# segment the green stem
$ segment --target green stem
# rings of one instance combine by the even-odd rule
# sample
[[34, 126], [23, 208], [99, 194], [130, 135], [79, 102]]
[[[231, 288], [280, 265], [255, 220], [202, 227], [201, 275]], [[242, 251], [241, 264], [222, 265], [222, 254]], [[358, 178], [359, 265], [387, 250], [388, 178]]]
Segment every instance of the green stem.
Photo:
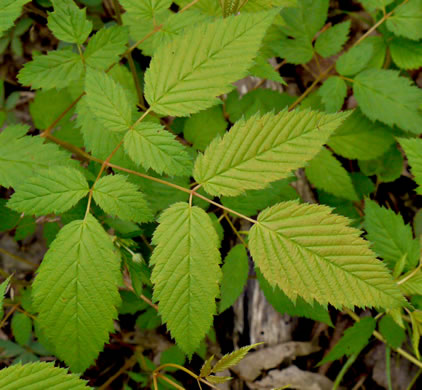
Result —
[[393, 390], [391, 378], [391, 350], [389, 346], [387, 344], [386, 346], [386, 351], [385, 349], [386, 357], [386, 372], [387, 380], [388, 390]]
[[332, 390], [337, 390], [344, 376], [350, 367], [354, 362], [356, 359], [358, 355], [356, 352], [355, 354], [351, 355], [346, 362], [337, 376], [333, 385], [333, 386]]

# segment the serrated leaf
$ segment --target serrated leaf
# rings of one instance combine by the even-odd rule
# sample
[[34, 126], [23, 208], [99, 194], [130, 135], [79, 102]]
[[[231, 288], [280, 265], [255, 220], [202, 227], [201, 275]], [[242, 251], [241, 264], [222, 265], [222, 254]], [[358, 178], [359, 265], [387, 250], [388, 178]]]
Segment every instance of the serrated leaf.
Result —
[[365, 211], [364, 227], [368, 234], [366, 238], [373, 244], [372, 249], [386, 262], [390, 269], [393, 269], [396, 263], [405, 255], [407, 255], [405, 270], [413, 269], [417, 264], [420, 256], [419, 240], [414, 240], [411, 226], [405, 224], [402, 216], [391, 210], [382, 207], [372, 200], [365, 199]]
[[331, 77], [325, 81], [318, 91], [322, 102], [325, 106], [326, 111], [330, 113], [339, 111], [342, 107], [345, 99], [347, 95], [347, 86], [345, 81], [339, 77], [333, 76], [335, 77]]
[[89, 41], [84, 54], [85, 61], [87, 65], [100, 70], [106, 70], [111, 64], [119, 62], [119, 56], [125, 52], [128, 39], [128, 33], [126, 28], [119, 26], [112, 26], [108, 28], [103, 28], [96, 33]]
[[401, 278], [399, 286], [403, 293], [404, 294], [408, 296], [415, 295], [420, 295], [422, 290], [422, 273], [420, 270], [415, 273], [411, 270]]
[[335, 131], [333, 135], [329, 138], [328, 145], [335, 153], [349, 159], [369, 160], [374, 159], [384, 154], [394, 142], [394, 138], [391, 129], [377, 122], [373, 123], [363, 115], [358, 107], [352, 113]]
[[286, 37], [282, 37], [284, 38], [279, 39], [274, 49], [279, 57], [284, 58], [288, 63], [297, 64], [305, 64], [311, 60], [313, 55], [313, 49], [311, 41], [305, 37], [300, 37], [293, 39]]
[[51, 144], [44, 144], [44, 139], [39, 136], [27, 136], [23, 135], [28, 131], [29, 126], [13, 125], [7, 128], [0, 133], [0, 184], [4, 187], [16, 187], [30, 177], [36, 174], [42, 169], [57, 165], [70, 164], [69, 154], [61, 150], [55, 145]]
[[121, 132], [126, 131], [132, 126], [132, 116], [133, 110], [129, 102], [127, 94], [121, 85], [114, 81], [112, 77], [103, 72], [97, 70], [89, 69], [87, 72], [85, 82], [85, 91], [86, 93], [85, 102], [101, 124], [111, 131]]
[[359, 353], [368, 343], [373, 331], [375, 330], [376, 322], [372, 317], [364, 317], [359, 321], [345, 331], [343, 336], [340, 340], [318, 365], [321, 365], [327, 362], [336, 360], [340, 358], [344, 355], [348, 356]]
[[243, 77], [250, 66], [266, 30], [274, 17], [274, 12], [270, 12], [233, 16], [210, 23], [206, 23], [185, 31], [183, 35], [175, 38], [169, 44], [160, 46], [156, 51], [145, 76], [145, 96], [153, 111], [165, 115], [185, 116], [210, 107], [220, 101], [215, 97], [228, 92], [234, 87], [230, 84]]
[[39, 313], [38, 320], [42, 329], [46, 330], [46, 335], [55, 348], [55, 355], [62, 360], [75, 372], [82, 372], [93, 363], [109, 336], [109, 332], [114, 330], [113, 321], [117, 316], [116, 308], [120, 303], [120, 297], [118, 287], [121, 280], [120, 269], [120, 262], [109, 236], [95, 218], [88, 214], [85, 220], [77, 220], [70, 223], [61, 230], [45, 255], [33, 284], [33, 304]]
[[321, 33], [318, 37], [315, 42], [315, 49], [318, 54], [325, 58], [329, 57], [338, 53], [342, 48], [348, 39], [348, 35], [350, 30], [350, 26], [351, 22], [349, 20], [344, 22], [337, 24], [325, 31]]
[[0, 38], [3, 34], [3, 33], [13, 26], [15, 20], [21, 15], [23, 6], [31, 0], [2, 0], [0, 4], [0, 12], [1, 16], [0, 21]]
[[262, 343], [258, 343], [243, 347], [237, 350], [225, 355], [213, 366], [212, 371], [214, 373], [221, 372], [227, 369], [231, 368], [236, 365], [246, 356], [249, 351]]
[[222, 269], [223, 276], [220, 289], [221, 291], [221, 299], [219, 303], [219, 313], [221, 313], [228, 308], [233, 305], [242, 292], [246, 284], [248, 278], [249, 268], [248, 255], [243, 245], [236, 245], [230, 250], [225, 259]]
[[418, 194], [422, 194], [422, 140], [418, 139], [409, 139], [399, 138], [398, 140], [400, 144], [403, 148], [406, 154], [409, 164], [411, 168], [411, 171], [414, 176], [415, 181], [418, 185], [417, 192]]
[[311, 183], [316, 187], [334, 195], [338, 197], [348, 199], [353, 201], [357, 201], [358, 197], [353, 186], [351, 179], [348, 173], [337, 159], [324, 147], [309, 163], [306, 167], [305, 170], [306, 175]]
[[151, 122], [143, 122], [138, 124], [125, 134], [124, 141], [124, 147], [126, 152], [129, 156], [137, 165], [141, 165], [146, 169], [152, 168], [160, 174], [164, 172], [170, 175], [182, 176], [190, 174], [192, 169], [192, 161], [184, 146], [175, 139], [174, 135], [167, 131], [159, 124]]
[[134, 0], [120, 0], [120, 3], [128, 13], [132, 14], [135, 17], [142, 19], [153, 19], [156, 14], [161, 12], [171, 7], [172, 0], [146, 0], [142, 1]]
[[257, 267], [256, 272], [259, 285], [263, 292], [267, 301], [270, 303], [273, 308], [281, 314], [287, 314], [291, 316], [295, 316], [309, 318], [319, 322], [323, 322], [331, 326], [333, 326], [327, 307], [322, 306], [317, 302], [309, 303], [298, 296], [294, 304], [278, 286], [273, 287], [269, 284]]
[[379, 321], [379, 330], [381, 334], [385, 339], [390, 346], [394, 348], [399, 348], [406, 339], [406, 334], [404, 330], [395, 322], [391, 316], [386, 315]]
[[420, 103], [422, 99], [422, 90], [413, 85], [410, 79], [399, 76], [399, 72], [393, 70], [377, 69], [369, 69], [359, 74], [354, 80], [353, 87], [355, 97], [358, 102], [362, 112], [372, 120], [378, 120], [390, 126], [396, 125], [404, 130], [419, 134], [422, 132], [422, 115], [419, 110]]
[[290, 299], [295, 301], [298, 295], [311, 304], [314, 300], [324, 305], [329, 303], [336, 307], [371, 306], [393, 308], [404, 304], [404, 300], [397, 286], [393, 281], [386, 267], [379, 261], [368, 247], [368, 243], [360, 237], [361, 232], [348, 226], [349, 219], [331, 213], [329, 207], [318, 205], [300, 204], [296, 201], [289, 201], [274, 206], [263, 211], [258, 217], [258, 222], [251, 228], [249, 236], [249, 247], [253, 258], [266, 279], [272, 286], [279, 286]]
[[336, 69], [338, 73], [344, 76], [352, 76], [360, 72], [366, 68], [374, 53], [374, 49], [372, 45], [364, 42], [355, 47], [353, 47], [345, 53], [340, 56], [336, 62]]
[[206, 360], [201, 368], [200, 373], [200, 377], [205, 377], [212, 373], [212, 363], [214, 359], [214, 355], [213, 355], [208, 359]]
[[422, 66], [422, 41], [415, 41], [403, 38], [398, 37], [394, 37], [389, 43], [389, 47], [392, 58], [394, 62], [399, 68], [406, 69], [416, 69]]
[[92, 30], [92, 22], [86, 19], [86, 8], [81, 9], [75, 4], [73, 0], [51, 0], [54, 8], [54, 12], [48, 14], [48, 26], [55, 36], [60, 40], [71, 43], [75, 43], [80, 45], [83, 44]]
[[360, 2], [366, 9], [370, 11], [374, 11], [376, 9], [383, 9], [393, 1], [394, 0], [360, 0]]
[[205, 379], [211, 383], [218, 384], [224, 383], [234, 378], [227, 376], [218, 376], [210, 375], [205, 378]]
[[325, 114], [309, 111], [300, 111], [290, 112], [284, 111], [276, 115], [270, 113], [260, 117], [256, 114], [248, 120], [239, 120], [222, 139], [215, 139], [209, 146], [204, 154], [199, 155], [195, 163], [194, 172], [194, 178], [209, 193], [213, 195], [236, 196], [249, 189], [261, 189], [266, 187], [269, 182], [279, 180], [288, 176], [291, 171], [300, 167], [315, 156], [329, 136], [348, 114]]
[[40, 170], [37, 175], [30, 178], [17, 186], [15, 191], [8, 203], [8, 207], [16, 211], [23, 212], [28, 215], [34, 215], [38, 216], [53, 213], [58, 214], [66, 211], [71, 208], [88, 193], [89, 187], [85, 178], [80, 172], [73, 168], [60, 167], [52, 167], [46, 170]]
[[96, 184], [93, 190], [93, 196], [96, 203], [107, 213], [124, 220], [138, 222], [148, 222], [152, 220], [153, 216], [142, 193], [138, 191], [137, 187], [133, 184], [127, 181], [126, 177], [122, 175], [109, 175], [100, 179]]
[[408, 2], [400, 4], [395, 10], [395, 11], [391, 17], [387, 18], [386, 25], [390, 31], [399, 36], [414, 40], [418, 40], [422, 38], [422, 0], [409, 0]]
[[286, 86], [286, 83], [280, 75], [277, 70], [273, 68], [273, 66], [269, 63], [267, 61], [264, 57], [260, 56], [255, 59], [255, 64], [251, 67], [249, 71], [251, 75], [264, 79], [278, 82]]
[[3, 317], [4, 312], [3, 305], [4, 297], [8, 288], [10, 281], [11, 277], [10, 275], [7, 279], [0, 284], [0, 321]]
[[18, 79], [21, 84], [25, 86], [30, 86], [34, 89], [42, 88], [46, 90], [54, 88], [60, 89], [69, 86], [75, 81], [80, 79], [84, 69], [82, 61], [79, 55], [75, 53], [69, 48], [65, 48], [53, 51], [49, 51], [46, 55], [37, 55], [31, 62], [27, 62], [18, 74]]
[[218, 236], [208, 215], [198, 207], [191, 207], [186, 203], [176, 203], [162, 213], [159, 219], [159, 225], [154, 234], [152, 243], [156, 245], [150, 262], [154, 266], [151, 279], [154, 284], [154, 299], [159, 301], [159, 312], [171, 333], [182, 350], [189, 356], [193, 354], [210, 328], [216, 309], [215, 299], [219, 292], [218, 284], [221, 278], [220, 260]]
[[27, 315], [18, 312], [13, 315], [11, 323], [11, 327], [13, 335], [17, 343], [23, 346], [28, 344], [32, 331], [32, 321]]

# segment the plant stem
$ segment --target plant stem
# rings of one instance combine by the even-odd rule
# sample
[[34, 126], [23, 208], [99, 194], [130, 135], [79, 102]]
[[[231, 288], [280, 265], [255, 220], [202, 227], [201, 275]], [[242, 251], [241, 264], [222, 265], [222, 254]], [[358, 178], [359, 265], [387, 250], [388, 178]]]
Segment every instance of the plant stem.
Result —
[[355, 354], [351, 355], [343, 366], [341, 370], [337, 376], [333, 385], [333, 386], [332, 390], [337, 390], [337, 389], [341, 382], [343, 378], [347, 371], [354, 362], [356, 359], [358, 355], [356, 352]]
[[389, 346], [387, 344], [385, 349], [386, 359], [386, 372], [387, 380], [388, 390], [393, 390], [391, 378], [391, 350]]
[[19, 305], [19, 303], [18, 303], [13, 306], [3, 319], [0, 324], [0, 329], [4, 326], [9, 317], [18, 309]]
[[166, 376], [159, 373], [158, 373], [155, 375], [171, 385], [172, 386], [179, 390], [187, 390], [184, 387], [180, 386], [176, 383], [168, 378]]
[[97, 390], [106, 390], [112, 382], [125, 372], [130, 369], [136, 364], [137, 360], [135, 356], [130, 357], [132, 358], [127, 359], [123, 366], [114, 374], [110, 377], [108, 378], [106, 382], [100, 386]]
[[243, 245], [246, 249], [249, 247], [234, 225], [231, 220], [226, 211], [224, 211], [224, 214], [223, 214], [229, 225], [239, 240]]
[[25, 259], [10, 252], [0, 247], [0, 253], [2, 253], [10, 257], [15, 260], [19, 261], [32, 267], [32, 268], [36, 268], [39, 267], [35, 264]]
[[193, 0], [192, 2], [188, 4], [179, 11], [179, 13], [181, 13], [187, 10], [194, 5], [200, 1], [198, 0]]

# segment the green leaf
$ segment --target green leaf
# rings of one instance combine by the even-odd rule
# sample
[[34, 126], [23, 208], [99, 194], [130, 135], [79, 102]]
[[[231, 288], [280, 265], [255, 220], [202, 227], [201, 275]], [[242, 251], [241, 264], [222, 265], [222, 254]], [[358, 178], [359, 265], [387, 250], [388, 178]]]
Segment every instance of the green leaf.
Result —
[[0, 284], [0, 321], [3, 317], [4, 313], [3, 305], [4, 297], [8, 288], [10, 281], [11, 277], [10, 275], [7, 279]]
[[20, 125], [11, 125], [0, 133], [0, 184], [4, 187], [17, 187], [28, 178], [35, 175], [42, 169], [57, 165], [62, 165], [70, 162], [68, 153], [61, 150], [55, 145], [51, 144], [43, 144], [44, 139], [39, 136], [23, 136], [28, 131], [29, 127]]
[[132, 14], [135, 17], [142, 19], [154, 19], [155, 15], [171, 7], [172, 0], [146, 0], [142, 1], [134, 0], [120, 0], [120, 3], [128, 13]]
[[249, 71], [251, 75], [264, 79], [278, 82], [286, 86], [286, 83], [280, 75], [277, 70], [273, 68], [273, 66], [269, 63], [267, 61], [264, 57], [260, 56], [255, 59], [255, 64], [251, 67]]
[[18, 78], [19, 82], [25, 86], [30, 86], [34, 89], [42, 88], [45, 90], [55, 88], [59, 89], [64, 88], [70, 85], [75, 81], [80, 79], [84, 70], [83, 64], [80, 56], [69, 48], [65, 48], [54, 51], [49, 51], [47, 55], [38, 55], [30, 62], [26, 63], [19, 73]]
[[381, 334], [390, 346], [394, 348], [398, 348], [402, 345], [406, 338], [406, 334], [404, 330], [395, 322], [391, 316], [386, 315], [379, 321], [379, 330]]
[[417, 192], [418, 194], [422, 194], [422, 151], [421, 153], [422, 147], [422, 140], [418, 139], [409, 139], [399, 138], [398, 140], [400, 144], [403, 148], [406, 154], [412, 172], [414, 176], [415, 181], [418, 185]]
[[373, 11], [376, 9], [383, 9], [393, 1], [394, 0], [360, 0], [360, 3], [369, 11]]
[[23, 6], [31, 0], [2, 0], [0, 4], [0, 12], [1, 16], [0, 21], [0, 36], [11, 27], [13, 26], [15, 20], [21, 15]]
[[212, 373], [212, 363], [214, 359], [214, 355], [213, 355], [208, 359], [206, 360], [201, 368], [200, 373], [200, 375], [201, 377], [205, 377]]
[[153, 111], [163, 115], [186, 116], [210, 107], [220, 102], [216, 96], [229, 92], [233, 87], [231, 83], [245, 76], [258, 50], [262, 39], [274, 16], [274, 11], [233, 16], [218, 20], [212, 23], [206, 23], [187, 30], [182, 36], [175, 37], [169, 44], [160, 46], [156, 51], [145, 76], [145, 96]]
[[350, 26], [351, 22], [350, 20], [337, 24], [325, 31], [321, 33], [318, 37], [315, 42], [315, 49], [318, 54], [325, 58], [329, 57], [336, 54], [341, 51], [342, 48], [348, 39], [348, 35], [350, 30]]
[[216, 384], [219, 384], [224, 383], [234, 378], [227, 376], [218, 376], [210, 375], [205, 378], [208, 382]]
[[36, 224], [34, 218], [31, 216], [23, 216], [25, 217], [21, 218], [16, 228], [14, 239], [16, 241], [22, 240], [29, 236], [34, 234], [36, 229]]
[[391, 129], [377, 122], [373, 123], [363, 115], [358, 107], [352, 113], [336, 130], [333, 135], [329, 138], [328, 145], [335, 153], [349, 159], [370, 160], [379, 157], [389, 150], [394, 141]]
[[96, 203], [107, 213], [124, 220], [138, 222], [147, 222], [152, 220], [153, 216], [142, 193], [138, 191], [137, 186], [127, 181], [126, 177], [122, 175], [109, 175], [101, 178], [96, 184], [93, 191], [93, 196]]
[[345, 355], [350, 356], [354, 354], [358, 354], [368, 343], [373, 331], [375, 330], [376, 322], [372, 317], [364, 317], [359, 321], [345, 331], [343, 336], [340, 340], [328, 354], [324, 358], [318, 365], [321, 365], [327, 362], [336, 360]]
[[255, 348], [262, 343], [258, 343], [243, 347], [237, 350], [225, 355], [216, 363], [212, 369], [213, 373], [221, 372], [234, 366], [238, 364], [247, 354], [251, 349]]
[[84, 43], [92, 30], [92, 22], [87, 20], [86, 15], [86, 8], [80, 10], [73, 0], [51, 0], [54, 8], [54, 12], [48, 14], [48, 26], [55, 36], [60, 40], [71, 43], [75, 43], [80, 45]]
[[399, 68], [406, 69], [416, 69], [422, 66], [422, 41], [417, 41], [409, 40], [404, 38], [394, 37], [389, 43], [389, 47], [392, 58], [394, 62]]
[[330, 151], [324, 148], [309, 162], [305, 169], [306, 175], [311, 183], [316, 187], [341, 198], [357, 201], [358, 197], [353, 186], [351, 179], [348, 173], [337, 159], [332, 155]]
[[219, 293], [218, 284], [221, 278], [219, 247], [218, 236], [208, 215], [198, 207], [191, 207], [186, 203], [176, 203], [162, 213], [159, 219], [159, 225], [154, 234], [152, 243], [156, 245], [150, 262], [154, 266], [151, 279], [154, 284], [154, 299], [159, 301], [159, 312], [179, 347], [189, 356], [193, 354], [210, 328], [216, 309], [215, 299]]
[[221, 299], [219, 303], [219, 312], [221, 313], [234, 304], [236, 300], [242, 292], [247, 282], [249, 270], [248, 256], [244, 246], [239, 244], [231, 248], [224, 261], [224, 264], [222, 268], [223, 276], [221, 283]]
[[374, 53], [374, 49], [372, 45], [364, 42], [363, 42], [357, 46], [350, 49], [345, 53], [340, 56], [336, 62], [336, 69], [338, 73], [344, 76], [352, 76], [360, 72], [366, 68]]
[[365, 199], [365, 212], [364, 227], [368, 234], [366, 238], [373, 244], [372, 249], [386, 262], [390, 269], [394, 269], [395, 264], [405, 255], [407, 255], [405, 270], [413, 269], [418, 264], [420, 253], [420, 249], [418, 240], [413, 239], [413, 235], [411, 226], [405, 224], [401, 215], [395, 213], [391, 210], [382, 207], [372, 200]]
[[300, 37], [293, 39], [286, 37], [282, 37], [275, 46], [275, 50], [278, 56], [285, 59], [289, 63], [298, 65], [299, 64], [305, 64], [311, 60], [313, 56], [313, 48], [311, 43], [308, 39], [304, 37]]
[[184, 146], [175, 139], [174, 135], [167, 131], [159, 124], [148, 122], [141, 122], [125, 134], [124, 141], [125, 151], [129, 156], [137, 165], [141, 165], [146, 169], [152, 168], [160, 174], [164, 172], [171, 175], [189, 175], [192, 169], [192, 161]]
[[406, 3], [398, 6], [392, 16], [389, 17], [386, 22], [386, 26], [390, 31], [399, 36], [414, 40], [418, 40], [422, 38], [422, 0], [410, 0]]
[[47, 170], [40, 170], [37, 176], [31, 177], [26, 181], [16, 186], [16, 190], [9, 201], [7, 206], [16, 211], [23, 212], [28, 215], [34, 215], [38, 216], [53, 213], [58, 214], [66, 211], [72, 207], [89, 192], [89, 187], [85, 178], [80, 172], [73, 168], [60, 167], [52, 167]]
[[116, 308], [120, 303], [120, 297], [118, 287], [121, 281], [120, 262], [110, 237], [95, 218], [88, 214], [85, 220], [76, 220], [67, 225], [61, 230], [45, 255], [33, 284], [33, 304], [39, 313], [38, 320], [48, 339], [55, 346], [55, 355], [62, 360], [75, 372], [82, 372], [93, 363], [109, 336], [109, 332], [114, 330], [113, 321], [117, 316]]
[[86, 96], [85, 101], [91, 111], [94, 112], [97, 119], [103, 126], [112, 131], [120, 132], [127, 131], [132, 125], [132, 115], [133, 111], [128, 99], [127, 94], [123, 87], [113, 80], [111, 76], [103, 72], [91, 69], [89, 69], [86, 75], [85, 88]]
[[195, 163], [194, 172], [194, 179], [202, 185], [209, 194], [219, 196], [219, 195], [236, 196], [249, 189], [261, 189], [266, 187], [269, 182], [279, 180], [288, 176], [291, 171], [302, 166], [316, 155], [329, 136], [348, 114], [325, 114], [309, 111], [297, 111], [291, 112], [283, 111], [277, 115], [267, 114], [261, 117], [255, 115], [248, 120], [239, 120], [222, 139], [215, 139], [209, 146], [204, 154], [199, 155]]
[[[161, 365], [168, 363], [177, 364], [183, 366], [185, 363], [186, 358], [184, 353], [183, 352], [177, 345], [173, 345], [173, 346], [167, 349], [161, 353], [160, 362]], [[166, 367], [166, 371], [176, 371], [179, 369], [172, 367]]]
[[318, 91], [318, 92], [321, 97], [322, 102], [325, 106], [326, 111], [330, 113], [340, 111], [344, 103], [344, 99], [346, 98], [347, 94], [347, 86], [345, 81], [339, 77], [334, 76], [325, 81]]
[[17, 343], [23, 346], [28, 343], [32, 333], [32, 320], [27, 315], [18, 312], [13, 315], [11, 323], [11, 327], [13, 335]]
[[404, 294], [409, 296], [414, 295], [420, 295], [420, 294], [422, 290], [422, 273], [420, 270], [415, 273], [410, 277], [408, 276], [414, 271], [412, 270], [407, 273], [408, 274], [403, 275], [403, 276], [400, 282], [401, 282], [399, 286], [403, 293]]
[[404, 300], [397, 286], [393, 281], [387, 269], [374, 255], [368, 247], [368, 243], [360, 237], [361, 232], [348, 226], [348, 219], [331, 213], [329, 207], [318, 205], [300, 204], [296, 201], [289, 201], [274, 206], [263, 211], [258, 217], [258, 222], [251, 228], [249, 236], [249, 244], [252, 257], [268, 282], [274, 286], [279, 286], [293, 302], [299, 296], [309, 303], [316, 301], [324, 305], [329, 303], [336, 307], [371, 306], [393, 308], [404, 304]]
[[384, 123], [391, 126], [396, 125], [405, 130], [418, 134], [422, 133], [422, 114], [418, 111], [420, 103], [422, 99], [422, 90], [413, 85], [410, 79], [399, 76], [399, 72], [391, 70], [379, 69], [371, 69], [360, 73], [355, 79], [353, 86], [355, 97], [358, 102], [363, 113], [368, 116], [371, 120], [379, 120]]
[[305, 317], [315, 320], [313, 321], [323, 322], [331, 326], [333, 326], [328, 310], [317, 302], [309, 303], [298, 296], [294, 304], [278, 286], [273, 287], [269, 284], [257, 267], [256, 269], [257, 279], [266, 299], [273, 307], [276, 310], [281, 314], [287, 314], [291, 316]]
[[13, 229], [17, 224], [18, 223], [20, 218], [20, 214], [6, 207], [7, 200], [5, 199], [0, 199], [0, 216], [1, 214], [0, 223], [0, 231], [5, 231]]
[[54, 362], [49, 363], [43, 362], [35, 362], [22, 365], [20, 363], [0, 370], [0, 388], [11, 390], [38, 390], [58, 388], [62, 390], [80, 390], [93, 389], [87, 385], [87, 381], [80, 379], [77, 375], [68, 373], [67, 369], [54, 367]]
[[203, 151], [214, 138], [219, 135], [220, 136], [224, 135], [227, 125], [227, 123], [224, 118], [222, 107], [220, 106], [214, 106], [208, 109], [195, 114], [186, 119], [183, 131], [184, 137], [187, 141], [192, 143], [194, 148]]
[[88, 66], [101, 70], [105, 70], [113, 64], [118, 62], [121, 55], [125, 52], [128, 39], [128, 33], [126, 28], [119, 26], [113, 26], [108, 28], [103, 28], [96, 33], [89, 41], [84, 54], [85, 61]]

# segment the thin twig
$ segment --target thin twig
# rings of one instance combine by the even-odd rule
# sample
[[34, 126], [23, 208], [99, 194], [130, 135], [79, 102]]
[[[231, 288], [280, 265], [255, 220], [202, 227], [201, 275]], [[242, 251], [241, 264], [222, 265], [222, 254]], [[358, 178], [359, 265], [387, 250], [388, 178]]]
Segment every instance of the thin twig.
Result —
[[201, 0], [193, 0], [192, 2], [188, 4], [179, 11], [179, 13], [183, 13], [184, 12], [200, 1]]
[[19, 261], [32, 267], [32, 268], [36, 268], [39, 266], [25, 259], [24, 258], [14, 254], [0, 247], [0, 252], [10, 257], [15, 260]]
[[110, 377], [108, 378], [106, 382], [100, 386], [97, 390], [104, 390], [108, 388], [111, 383], [121, 375], [125, 373], [126, 371], [130, 369], [136, 364], [137, 360], [135, 356], [130, 357], [132, 358], [127, 359], [123, 366], [114, 374]]
[[223, 215], [231, 228], [239, 240], [247, 250], [248, 246], [247, 244], [234, 225], [231, 220], [226, 211], [224, 211]]
[[18, 309], [19, 305], [19, 303], [18, 303], [13, 306], [3, 319], [0, 324], [0, 329], [4, 326], [9, 317]]

